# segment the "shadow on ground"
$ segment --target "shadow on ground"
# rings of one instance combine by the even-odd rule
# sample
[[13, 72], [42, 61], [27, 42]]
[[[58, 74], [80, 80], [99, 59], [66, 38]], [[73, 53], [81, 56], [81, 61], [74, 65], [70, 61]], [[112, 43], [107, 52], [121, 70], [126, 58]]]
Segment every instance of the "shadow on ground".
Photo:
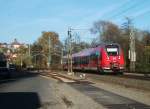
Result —
[[0, 80], [0, 84], [12, 82], [18, 81], [18, 80], [26, 78], [34, 77], [39, 75], [39, 73], [35, 73], [27, 71], [18, 71], [16, 72], [11, 72], [11, 76], [8, 78], [2, 78], [1, 76]]
[[41, 104], [38, 94], [34, 92], [7, 92], [5, 93], [0, 93], [0, 108], [3, 109], [37, 109], [41, 107]]

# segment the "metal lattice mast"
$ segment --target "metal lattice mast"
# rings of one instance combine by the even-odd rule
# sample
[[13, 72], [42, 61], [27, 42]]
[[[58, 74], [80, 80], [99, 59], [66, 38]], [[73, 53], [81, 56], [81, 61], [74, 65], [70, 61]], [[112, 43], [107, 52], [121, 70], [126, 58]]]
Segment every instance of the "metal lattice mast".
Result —
[[130, 71], [133, 72], [135, 71], [135, 64], [136, 58], [135, 45], [135, 38], [133, 26], [132, 27], [131, 23], [132, 25], [131, 20], [132, 19], [126, 18], [127, 19], [129, 34], [129, 41], [130, 39], [129, 44], [130, 42], [129, 48], [129, 52], [130, 66]]

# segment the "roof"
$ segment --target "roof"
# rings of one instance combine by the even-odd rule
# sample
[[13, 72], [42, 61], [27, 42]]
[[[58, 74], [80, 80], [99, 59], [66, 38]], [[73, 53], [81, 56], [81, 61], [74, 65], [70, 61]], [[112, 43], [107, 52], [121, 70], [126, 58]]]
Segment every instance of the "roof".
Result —
[[11, 43], [11, 45], [22, 45], [16, 40], [18, 39], [14, 39], [14, 42]]

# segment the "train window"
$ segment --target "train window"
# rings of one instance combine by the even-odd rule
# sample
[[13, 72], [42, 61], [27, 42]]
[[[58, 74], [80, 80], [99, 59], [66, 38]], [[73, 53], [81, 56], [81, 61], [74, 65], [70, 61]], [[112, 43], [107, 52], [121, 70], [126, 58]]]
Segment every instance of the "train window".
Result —
[[82, 57], [82, 64], [86, 63], [85, 62], [85, 57]]
[[75, 64], [78, 65], [78, 57], [76, 57], [75, 60]]
[[94, 58], [93, 54], [91, 54], [90, 57], [91, 60], [95, 59]]
[[89, 64], [90, 56], [86, 56], [86, 64]]
[[81, 59], [81, 64], [83, 64], [83, 57], [79, 58]]
[[80, 57], [78, 57], [76, 58], [77, 62], [77, 65], [81, 64], [80, 63]]
[[106, 45], [106, 50], [108, 55], [111, 56], [115, 56], [119, 55], [119, 46], [117, 45]]
[[76, 57], [74, 57], [73, 60], [73, 65], [76, 65], [77, 64]]
[[81, 58], [83, 59], [83, 64], [86, 64], [86, 57]]
[[94, 53], [90, 55], [90, 59], [93, 60], [97, 59], [98, 56]]
[[81, 64], [88, 64], [89, 62], [89, 57], [87, 56], [85, 56], [81, 58]]
[[110, 56], [114, 56], [118, 55], [118, 48], [106, 48], [107, 54]]

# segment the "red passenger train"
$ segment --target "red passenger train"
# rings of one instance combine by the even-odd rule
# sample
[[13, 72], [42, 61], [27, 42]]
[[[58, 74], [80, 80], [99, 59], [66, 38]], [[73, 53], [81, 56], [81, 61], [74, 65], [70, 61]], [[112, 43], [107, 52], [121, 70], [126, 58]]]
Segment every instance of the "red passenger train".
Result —
[[[94, 48], [85, 49], [77, 53], [73, 54], [72, 55], [73, 65], [73, 69], [88, 70], [96, 70], [100, 72], [106, 72], [119, 73], [123, 73], [125, 61], [124, 60], [124, 56], [123, 51], [119, 45], [117, 44], [102, 44]], [[67, 60], [67, 56], [64, 56], [63, 59], [63, 68], [66, 69], [67, 69], [68, 65]]]

